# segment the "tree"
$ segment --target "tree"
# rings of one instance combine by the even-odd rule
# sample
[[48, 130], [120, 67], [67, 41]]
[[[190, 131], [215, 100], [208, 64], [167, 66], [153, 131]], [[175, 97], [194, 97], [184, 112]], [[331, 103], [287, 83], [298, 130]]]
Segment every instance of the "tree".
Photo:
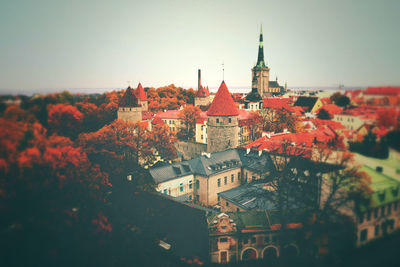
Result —
[[191, 105], [187, 105], [179, 112], [178, 116], [181, 121], [180, 124], [178, 135], [180, 138], [187, 141], [195, 139], [196, 121], [200, 116], [200, 109], [196, 106]]
[[345, 107], [350, 104], [350, 100], [347, 96], [343, 95], [339, 92], [337, 92], [330, 96], [331, 101], [335, 103], [336, 105], [341, 107]]
[[369, 181], [367, 177], [351, 164], [351, 154], [344, 152], [334, 152], [322, 145], [311, 150], [291, 144], [287, 142], [283, 142], [266, 154], [271, 163], [272, 168], [265, 176], [265, 180], [272, 190], [263, 192], [264, 196], [277, 204], [281, 227], [281, 245], [291, 241], [293, 237], [292, 231], [287, 227], [288, 223], [301, 222], [304, 236], [298, 240], [310, 251], [314, 250], [313, 244], [318, 243], [322, 236], [328, 234], [333, 239], [337, 225], [343, 217], [342, 209], [349, 209], [356, 213], [357, 204], [364, 201], [369, 192], [368, 185]]
[[263, 129], [263, 116], [259, 114], [261, 113], [255, 112], [253, 112], [248, 120], [248, 122], [249, 136], [251, 141], [255, 141], [257, 139], [261, 137]]
[[83, 114], [75, 107], [71, 105], [67, 104], [58, 104], [54, 105], [48, 105], [48, 123], [50, 131], [57, 134], [75, 139], [80, 132], [82, 126]]
[[398, 125], [397, 124], [399, 115], [394, 108], [390, 109], [380, 109], [378, 112], [377, 126], [382, 127], [390, 129], [397, 129], [398, 127]]
[[177, 156], [176, 150], [174, 144], [176, 140], [176, 136], [171, 132], [168, 126], [164, 124], [159, 124], [161, 125], [154, 125], [152, 130], [149, 134], [149, 140], [150, 146], [155, 148], [160, 156], [164, 159], [168, 160], [172, 160], [176, 158]]
[[331, 114], [327, 111], [325, 109], [321, 108], [318, 113], [317, 116], [319, 119], [326, 120], [330, 120], [332, 118]]

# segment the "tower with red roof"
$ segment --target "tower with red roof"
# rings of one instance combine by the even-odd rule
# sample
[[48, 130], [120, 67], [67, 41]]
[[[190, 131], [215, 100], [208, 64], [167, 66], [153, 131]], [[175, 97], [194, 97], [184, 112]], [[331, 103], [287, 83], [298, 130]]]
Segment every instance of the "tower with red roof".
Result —
[[205, 106], [209, 105], [211, 101], [209, 92], [208, 87], [203, 87], [201, 84], [201, 71], [199, 68], [198, 73], [198, 90], [195, 96], [195, 106]]
[[142, 111], [148, 111], [148, 99], [145, 91], [141, 84], [142, 83], [139, 83], [137, 88], [134, 92], [136, 97], [137, 97], [142, 108]]
[[252, 68], [252, 88], [257, 88], [258, 92], [262, 97], [266, 97], [269, 96], [269, 72], [270, 70], [266, 64], [264, 58], [263, 42], [263, 38], [262, 27], [261, 28], [259, 40], [258, 57], [256, 65]]
[[118, 106], [118, 119], [122, 120], [135, 122], [142, 121], [142, 107], [133, 89], [129, 86], [120, 100]]
[[222, 81], [217, 93], [207, 112], [207, 152], [211, 153], [237, 147], [239, 142], [239, 112], [224, 81]]

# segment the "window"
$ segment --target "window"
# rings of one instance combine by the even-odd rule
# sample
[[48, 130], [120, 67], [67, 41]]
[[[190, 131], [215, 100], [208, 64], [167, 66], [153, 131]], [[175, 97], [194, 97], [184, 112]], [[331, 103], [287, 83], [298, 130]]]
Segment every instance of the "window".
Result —
[[226, 186], [227, 182], [227, 176], [225, 176], [224, 179], [224, 183]]
[[232, 121], [232, 119], [230, 118], [228, 120], [230, 124]]
[[361, 231], [360, 234], [360, 241], [362, 242], [368, 239], [367, 238], [368, 231], [369, 230], [365, 229]]
[[379, 225], [376, 225], [375, 228], [375, 234], [374, 232], [375, 236], [377, 236], [379, 235], [379, 227], [380, 229]]
[[203, 135], [202, 133], [201, 137], [202, 141], [204, 139]]
[[229, 202], [226, 202], [226, 206], [228, 207], [229, 206]]
[[239, 212], [240, 210], [241, 209], [237, 208], [236, 211]]
[[246, 244], [248, 244], [248, 240], [249, 242], [248, 238], [244, 238], [246, 239], [243, 239], [243, 243]]
[[371, 211], [368, 211], [367, 216], [367, 221], [370, 221], [371, 217]]
[[175, 121], [172, 121], [173, 126], [175, 123]]
[[240, 181], [240, 174], [242, 173], [238, 172], [238, 177], [237, 175], [238, 178], [239, 183]]
[[192, 195], [189, 195], [189, 199], [191, 202], [192, 198]]
[[217, 117], [216, 122], [217, 123], [219, 123], [219, 119]]
[[183, 192], [183, 185], [184, 184], [180, 183], [180, 192]]
[[385, 214], [385, 206], [382, 206], [381, 209], [381, 216], [384, 216]]
[[196, 188], [199, 189], [199, 180], [196, 180]]
[[192, 180], [190, 180], [189, 183], [189, 189], [192, 189]]
[[231, 183], [235, 182], [234, 181], [234, 174], [232, 174], [231, 177]]
[[165, 189], [163, 190], [164, 194], [167, 194], [167, 189]]
[[377, 207], [374, 211], [374, 218], [378, 218], [378, 210]]
[[220, 196], [218, 194], [217, 199], [219, 203], [220, 201]]
[[254, 176], [252, 176], [252, 181], [255, 181], [256, 179], [256, 177]]
[[221, 185], [221, 179], [219, 177], [217, 181], [218, 187], [222, 186]]

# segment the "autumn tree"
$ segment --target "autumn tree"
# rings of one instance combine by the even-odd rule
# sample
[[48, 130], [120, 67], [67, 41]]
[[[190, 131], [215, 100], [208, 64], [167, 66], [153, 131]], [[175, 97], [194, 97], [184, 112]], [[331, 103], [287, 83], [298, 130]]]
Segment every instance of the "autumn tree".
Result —
[[341, 92], [337, 92], [330, 96], [331, 101], [336, 105], [340, 107], [345, 107], [349, 105], [350, 103], [350, 99], [346, 96], [340, 93]]
[[80, 131], [82, 126], [83, 114], [74, 106], [67, 104], [58, 104], [54, 105], [48, 105], [48, 122], [49, 128], [51, 132], [60, 135], [72, 138], [72, 139], [76, 138]]
[[183, 140], [188, 140], [186, 141], [193, 140], [195, 137], [196, 125], [196, 121], [200, 116], [200, 114], [201, 110], [196, 106], [191, 105], [187, 105], [179, 112], [178, 116], [181, 121], [180, 120], [180, 125], [178, 135], [178, 137], [182, 139]]
[[323, 108], [322, 108], [318, 111], [317, 116], [318, 118], [324, 120], [330, 120], [332, 117], [330, 113]]
[[399, 113], [393, 108], [391, 109], [380, 109], [377, 114], [378, 114], [377, 125], [380, 127], [382, 127], [390, 129], [397, 129], [398, 127]]
[[158, 153], [161, 157], [162, 158], [166, 160], [172, 160], [176, 158], [177, 157], [177, 153], [174, 144], [176, 141], [176, 136], [170, 131], [169, 127], [165, 124], [160, 124], [158, 125], [154, 125], [152, 130], [149, 134], [149, 140], [150, 146], [155, 148]]
[[261, 113], [256, 112], [252, 112], [251, 116], [250, 117], [247, 122], [249, 131], [250, 140], [253, 141], [254, 141], [262, 136], [263, 126], [263, 116], [259, 114]]

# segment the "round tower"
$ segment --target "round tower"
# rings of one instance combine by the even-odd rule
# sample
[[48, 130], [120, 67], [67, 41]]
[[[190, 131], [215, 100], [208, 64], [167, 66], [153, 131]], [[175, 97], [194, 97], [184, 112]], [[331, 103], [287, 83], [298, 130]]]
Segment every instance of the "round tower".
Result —
[[207, 152], [211, 153], [225, 150], [231, 148], [236, 148], [239, 143], [239, 112], [234, 102], [224, 81], [223, 81], [220, 86], [216, 95], [207, 113]]

